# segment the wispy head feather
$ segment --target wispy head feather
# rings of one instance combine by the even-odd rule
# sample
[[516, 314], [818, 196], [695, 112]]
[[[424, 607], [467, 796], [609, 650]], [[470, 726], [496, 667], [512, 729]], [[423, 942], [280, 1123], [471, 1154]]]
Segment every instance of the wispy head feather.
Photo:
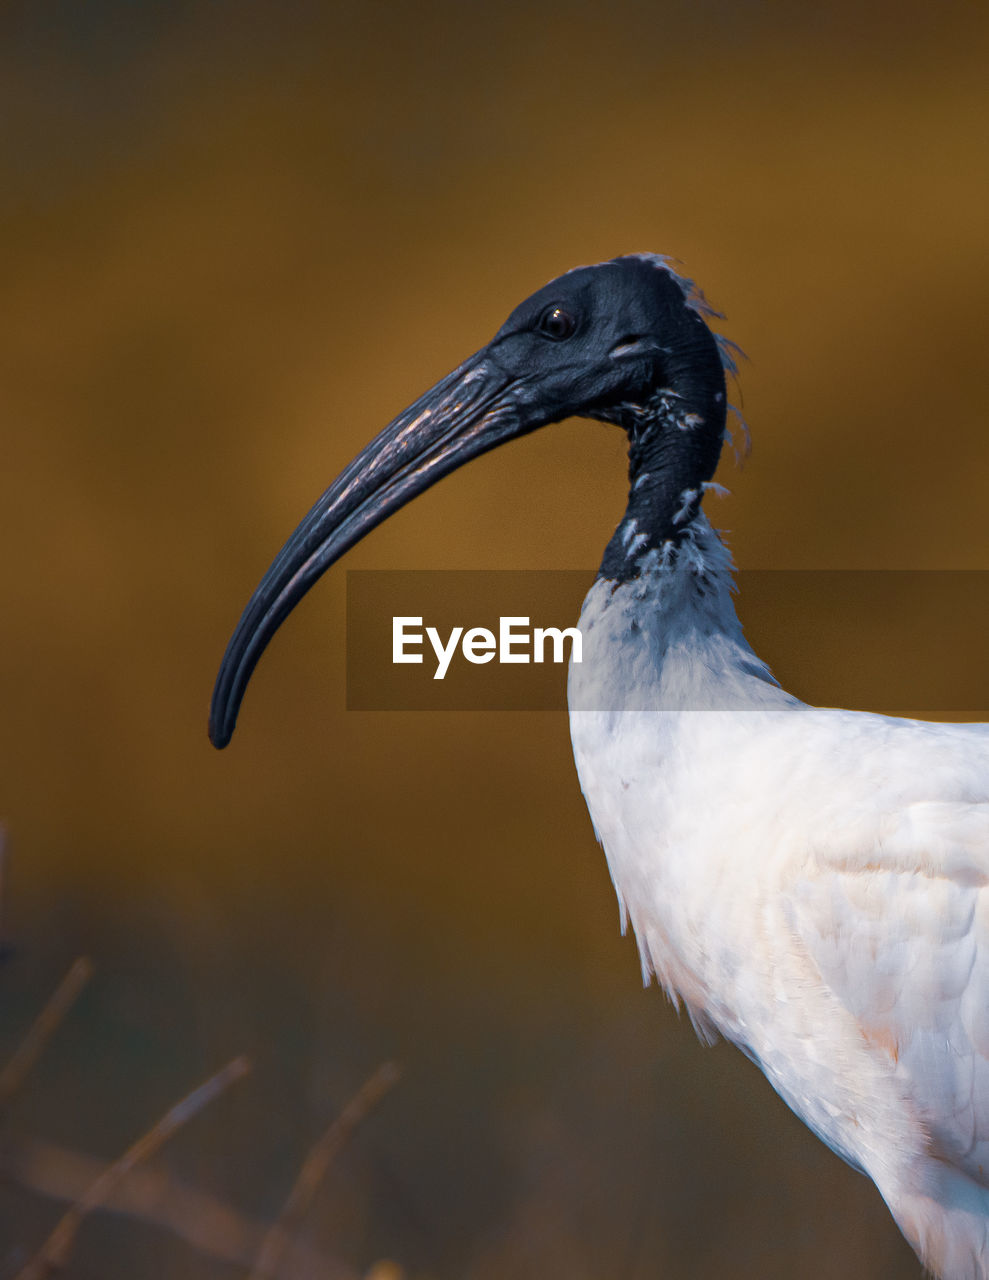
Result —
[[[711, 304], [694, 280], [678, 271], [673, 264], [682, 265], [681, 261], [665, 255], [642, 252], [624, 256], [646, 262], [663, 271], [677, 283], [683, 294], [686, 304], [707, 322], [714, 319], [723, 320], [726, 316]], [[739, 362], [748, 358], [739, 345], [713, 329], [709, 324], [717, 346], [723, 369], [733, 380], [740, 393], [739, 374]], [[742, 440], [741, 446], [737, 445], [732, 432], [726, 427], [725, 438], [732, 448], [738, 464], [751, 452], [751, 434], [740, 408], [729, 402], [727, 406], [728, 412], [735, 418]]]

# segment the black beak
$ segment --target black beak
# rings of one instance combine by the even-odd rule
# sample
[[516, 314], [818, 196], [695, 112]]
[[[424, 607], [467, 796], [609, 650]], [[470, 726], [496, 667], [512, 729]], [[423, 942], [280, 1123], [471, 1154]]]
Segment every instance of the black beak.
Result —
[[281, 550], [247, 605], [224, 654], [213, 694], [208, 731], [213, 745], [222, 749], [232, 737], [242, 699], [254, 668], [275, 631], [318, 578], [355, 543], [413, 497], [468, 460], [547, 421], [546, 417], [523, 424], [525, 411], [515, 393], [519, 384], [492, 359], [486, 347], [448, 375], [394, 420], [348, 466], [321, 497]]

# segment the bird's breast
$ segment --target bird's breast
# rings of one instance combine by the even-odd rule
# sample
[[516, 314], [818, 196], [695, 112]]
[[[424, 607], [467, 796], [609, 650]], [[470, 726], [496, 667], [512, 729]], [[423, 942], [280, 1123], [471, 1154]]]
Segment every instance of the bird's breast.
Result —
[[747, 1046], [746, 1009], [750, 1004], [753, 964], [768, 978], [773, 961], [760, 934], [762, 906], [786, 840], [754, 865], [740, 856], [746, 833], [765, 823], [766, 814], [751, 812], [754, 797], [764, 793], [758, 775], [780, 749], [774, 725], [803, 705], [783, 692], [744, 642], [730, 603], [709, 588], [702, 596], [667, 576], [652, 582], [596, 583], [582, 610], [583, 661], [571, 667], [569, 693], [572, 738], [578, 774], [594, 826], [606, 854], [623, 921], [632, 920], [646, 978], [654, 973], [670, 995], [685, 1002], [698, 1029], [709, 1036], [716, 1030]]

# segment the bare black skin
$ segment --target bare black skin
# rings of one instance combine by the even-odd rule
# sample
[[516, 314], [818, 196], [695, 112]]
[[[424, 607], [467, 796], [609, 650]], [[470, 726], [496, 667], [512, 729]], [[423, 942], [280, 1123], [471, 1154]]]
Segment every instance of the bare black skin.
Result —
[[[542, 288], [516, 308], [492, 340], [397, 417], [351, 463], [320, 498], [278, 554], [245, 609], [224, 654], [212, 699], [208, 734], [217, 749], [228, 745], [251, 673], [276, 630], [317, 579], [356, 542], [404, 504], [460, 465], [504, 442], [573, 415], [618, 422], [628, 432], [630, 493], [626, 518], [636, 519], [637, 554], [667, 542], [676, 543], [699, 508], [702, 486], [714, 474], [724, 435], [726, 405], [724, 375], [719, 348], [685, 283], [650, 257], [630, 256], [571, 271]], [[605, 553], [600, 574], [617, 581], [636, 572], [616, 531]]]

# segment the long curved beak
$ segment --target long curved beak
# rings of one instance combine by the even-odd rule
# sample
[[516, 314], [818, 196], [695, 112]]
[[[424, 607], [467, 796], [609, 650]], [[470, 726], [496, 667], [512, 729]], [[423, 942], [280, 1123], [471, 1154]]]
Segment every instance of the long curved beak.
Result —
[[281, 550], [248, 603], [226, 649], [214, 689], [209, 720], [209, 737], [216, 748], [224, 748], [233, 734], [241, 701], [255, 666], [278, 627], [313, 584], [345, 552], [392, 513], [455, 468], [508, 439], [533, 429], [539, 422], [524, 423], [520, 404], [513, 393], [518, 384], [492, 358], [485, 347], [418, 399], [367, 445], [324, 493]]

